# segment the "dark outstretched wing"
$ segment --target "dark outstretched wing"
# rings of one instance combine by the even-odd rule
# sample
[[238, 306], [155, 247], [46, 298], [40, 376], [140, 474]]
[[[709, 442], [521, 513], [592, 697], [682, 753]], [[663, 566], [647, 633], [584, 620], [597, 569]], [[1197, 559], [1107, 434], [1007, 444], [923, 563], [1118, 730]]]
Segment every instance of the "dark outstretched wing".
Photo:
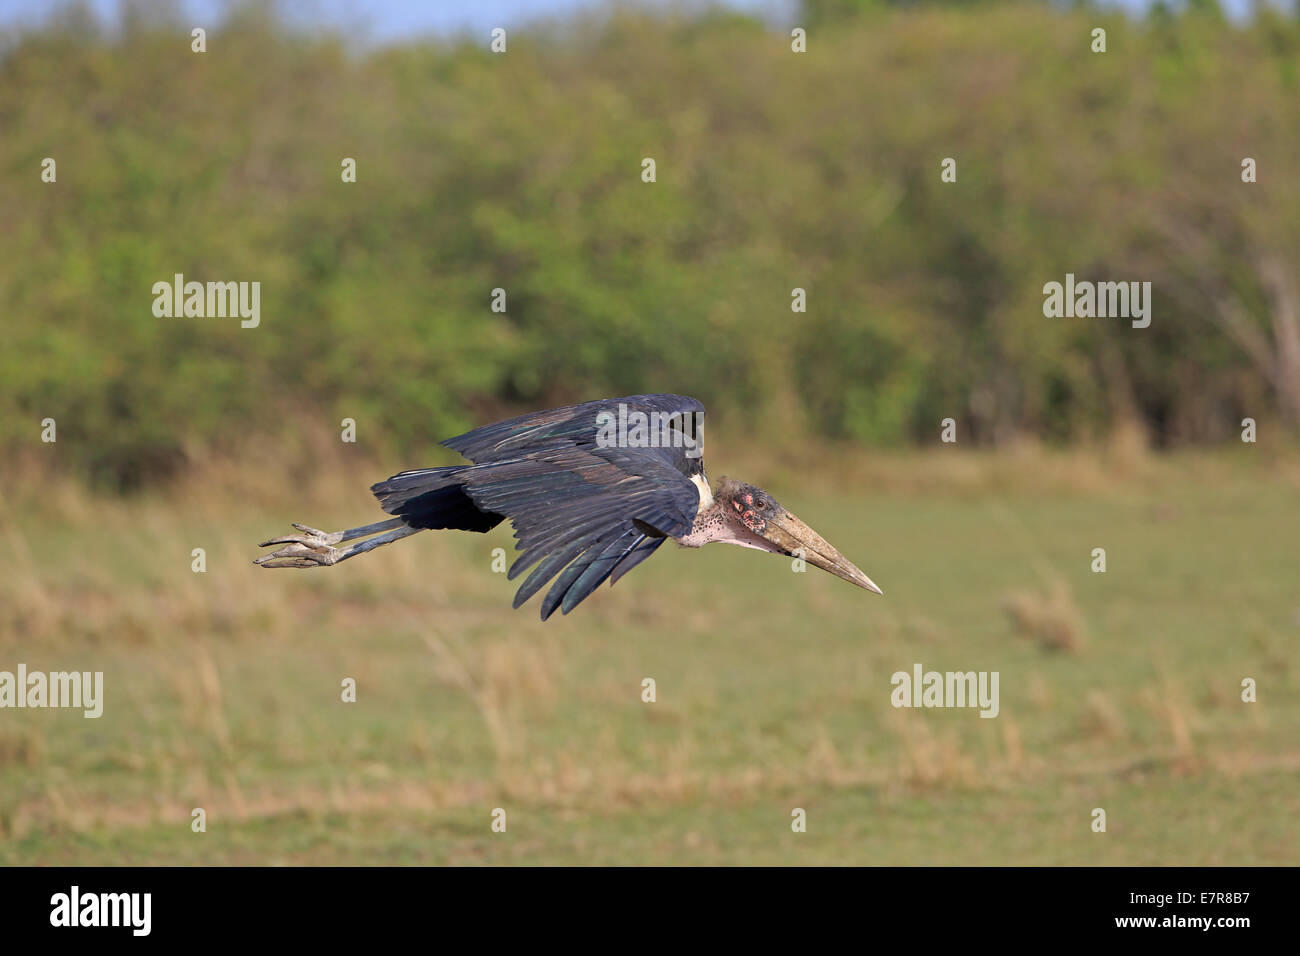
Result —
[[[475, 463], [457, 476], [463, 489], [481, 511], [510, 518], [521, 554], [509, 571], [510, 580], [536, 564], [514, 597], [516, 609], [558, 573], [544, 600], [540, 613], [544, 621], [558, 607], [566, 614], [608, 578], [616, 580], [655, 551], [665, 539], [688, 533], [699, 506], [699, 490], [690, 477], [703, 473], [699, 428], [705, 410], [699, 401], [678, 395], [639, 395], [548, 410], [489, 425], [443, 442]], [[647, 432], [636, 432], [639, 421], [651, 422]]]

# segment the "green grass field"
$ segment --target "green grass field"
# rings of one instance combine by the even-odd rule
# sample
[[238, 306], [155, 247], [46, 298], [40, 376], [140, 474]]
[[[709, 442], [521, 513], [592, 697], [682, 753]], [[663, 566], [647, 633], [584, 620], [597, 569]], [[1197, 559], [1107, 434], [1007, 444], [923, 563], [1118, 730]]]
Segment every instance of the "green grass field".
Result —
[[[789, 560], [721, 546], [686, 552], [669, 546], [614, 588], [603, 588], [570, 616], [539, 623], [535, 602], [511, 612], [513, 585], [491, 570], [493, 547], [513, 548], [509, 533], [421, 535], [327, 571], [268, 571], [251, 566], [256, 542], [296, 520], [336, 528], [371, 520], [366, 484], [386, 468], [343, 466], [298, 496], [260, 486], [281, 465], [269, 459], [211, 471], [204, 481], [138, 500], [101, 499], [59, 482], [20, 481], [0, 513], [0, 669], [104, 671], [104, 717], [63, 710], [0, 711], [0, 864], [638, 864], [1295, 864], [1300, 861], [1300, 690], [1292, 663], [1300, 629], [1300, 466], [1251, 450], [1123, 462], [1097, 457], [930, 455], [840, 466], [808, 485], [793, 464], [742, 469], [856, 561], [887, 593], [879, 599], [816, 570], [793, 574]], [[999, 671], [1001, 713], [892, 708], [890, 675], [920, 662], [926, 669]], [[1257, 680], [1258, 702], [1241, 702], [1241, 681]], [[791, 832], [793, 808], [807, 810], [807, 833]], [[343, 678], [356, 678], [357, 702], [340, 701]], [[206, 549], [207, 572], [191, 571], [191, 549]], [[1096, 547], [1106, 548], [1107, 573], [1089, 570]], [[1091, 831], [1094, 807], [1106, 809], [1107, 833]], [[657, 702], [641, 702], [642, 679], [656, 680]], [[507, 811], [506, 833], [490, 830], [495, 807]], [[206, 833], [190, 829], [193, 808], [206, 810]]]

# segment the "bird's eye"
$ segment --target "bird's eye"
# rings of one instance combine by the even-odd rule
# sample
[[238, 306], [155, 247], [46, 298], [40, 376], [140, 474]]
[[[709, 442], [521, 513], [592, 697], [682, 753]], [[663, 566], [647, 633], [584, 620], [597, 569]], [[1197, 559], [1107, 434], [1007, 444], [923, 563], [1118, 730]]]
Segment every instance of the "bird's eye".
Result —
[[767, 500], [761, 496], [759, 496], [754, 499], [754, 506], [758, 509], [765, 509], [768, 504]]

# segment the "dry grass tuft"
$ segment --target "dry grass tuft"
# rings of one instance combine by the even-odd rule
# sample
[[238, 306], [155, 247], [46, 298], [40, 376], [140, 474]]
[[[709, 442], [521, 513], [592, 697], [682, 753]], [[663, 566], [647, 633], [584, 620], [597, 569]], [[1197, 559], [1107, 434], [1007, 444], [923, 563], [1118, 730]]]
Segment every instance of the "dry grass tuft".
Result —
[[1082, 616], [1066, 583], [1059, 580], [1046, 591], [1020, 591], [1009, 594], [1002, 600], [1002, 607], [1010, 619], [1016, 632], [1035, 641], [1045, 650], [1078, 653], [1086, 646], [1086, 630]]
[[558, 644], [552, 640], [531, 636], [527, 639], [476, 639], [471, 644], [460, 638], [450, 639], [430, 634], [425, 641], [434, 657], [436, 677], [444, 685], [461, 691], [474, 703], [491, 737], [500, 764], [510, 762], [526, 751], [527, 729], [531, 719], [548, 713], [555, 703], [562, 659]]
[[1144, 707], [1165, 726], [1173, 746], [1173, 765], [1178, 769], [1190, 772], [1199, 769], [1204, 759], [1194, 742], [1193, 735], [1199, 718], [1187, 695], [1178, 683], [1166, 677], [1156, 685], [1144, 687], [1138, 697]]
[[1107, 693], [1095, 689], [1089, 691], [1086, 698], [1082, 727], [1085, 734], [1094, 741], [1111, 742], [1124, 739], [1127, 733], [1124, 721], [1118, 707]]
[[970, 787], [978, 786], [983, 782], [975, 759], [963, 750], [955, 734], [947, 729], [936, 733], [929, 722], [899, 710], [893, 710], [889, 719], [892, 728], [900, 739], [898, 774], [900, 782], [911, 788], [925, 790]]

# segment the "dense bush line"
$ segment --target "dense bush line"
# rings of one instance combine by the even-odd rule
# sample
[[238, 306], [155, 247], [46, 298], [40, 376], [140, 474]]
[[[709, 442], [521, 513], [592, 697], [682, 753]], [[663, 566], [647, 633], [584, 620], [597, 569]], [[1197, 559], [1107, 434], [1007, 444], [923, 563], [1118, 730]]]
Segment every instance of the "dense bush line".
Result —
[[[784, 33], [737, 15], [658, 18], [632, 13], [511, 35], [505, 56], [468, 42], [412, 44], [352, 55], [341, 38], [306, 38], [253, 13], [235, 17], [192, 54], [187, 26], [135, 20], [108, 36], [75, 17], [8, 39], [0, 66], [0, 438], [10, 452], [38, 441], [41, 418], [57, 419], [60, 445], [88, 472], [124, 486], [152, 479], [251, 435], [288, 433], [302, 419], [357, 419], [360, 441], [405, 454], [496, 412], [636, 391], [690, 392], [727, 417], [727, 430], [801, 428], [830, 439], [879, 444], [933, 441], [949, 415], [974, 442], [1001, 442], [1025, 433], [1070, 442], [1140, 421], [1156, 443], [1219, 441], [1236, 434], [1241, 417], [1296, 423], [1300, 413], [1300, 35], [1295, 18], [1266, 11], [1248, 25], [1230, 25], [1210, 10], [1133, 22], [1120, 15], [1016, 5], [822, 18], [798, 55]], [[1081, 279], [1151, 281], [1154, 321], [1144, 330], [1121, 320], [1043, 317], [1044, 283]], [[178, 273], [189, 279], [261, 282], [261, 325], [245, 330], [236, 319], [155, 317], [151, 286]], [[357, 159], [358, 182], [340, 182], [342, 158]], [[42, 158], [57, 159], [57, 184], [40, 181]], [[1091, 52], [1091, 29], [1107, 29], [1107, 53]], [[957, 159], [957, 183], [940, 182], [943, 158]], [[1241, 182], [1242, 158], [1257, 161], [1258, 183]], [[807, 290], [807, 313], [790, 311], [794, 287]], [[507, 312], [490, 311], [492, 289], [506, 289]], [[642, 158], [656, 159], [657, 183], [642, 182]]]

